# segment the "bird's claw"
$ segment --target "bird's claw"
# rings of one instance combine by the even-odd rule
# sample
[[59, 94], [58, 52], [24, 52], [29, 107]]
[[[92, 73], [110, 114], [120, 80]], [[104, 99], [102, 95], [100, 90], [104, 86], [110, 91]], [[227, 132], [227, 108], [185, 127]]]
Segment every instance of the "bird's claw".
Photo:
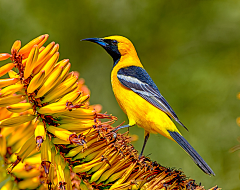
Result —
[[114, 130], [113, 132], [113, 138], [116, 139], [117, 138], [117, 134]]

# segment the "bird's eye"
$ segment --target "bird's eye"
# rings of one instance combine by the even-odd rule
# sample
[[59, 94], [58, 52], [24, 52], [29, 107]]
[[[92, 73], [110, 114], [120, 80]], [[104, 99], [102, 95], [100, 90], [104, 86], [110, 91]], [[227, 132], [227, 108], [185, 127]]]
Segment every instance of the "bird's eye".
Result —
[[117, 40], [112, 40], [112, 44], [115, 45], [117, 45], [118, 41], [117, 43]]

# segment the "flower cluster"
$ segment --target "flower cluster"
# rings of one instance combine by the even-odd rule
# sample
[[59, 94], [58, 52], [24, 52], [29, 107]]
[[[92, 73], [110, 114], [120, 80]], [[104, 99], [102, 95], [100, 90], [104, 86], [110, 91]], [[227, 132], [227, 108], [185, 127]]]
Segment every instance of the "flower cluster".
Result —
[[[0, 79], [0, 155], [1, 159], [0, 178], [4, 189], [64, 189], [68, 190], [75, 189], [109, 189], [113, 190], [144, 189], [205, 189], [201, 186], [196, 184], [193, 179], [188, 179], [181, 171], [165, 168], [145, 157], [138, 159], [138, 153], [130, 143], [129, 137], [125, 134], [114, 133], [112, 125], [116, 119], [114, 116], [100, 113], [101, 105], [89, 105], [89, 90], [84, 84], [84, 79], [78, 79], [79, 75], [77, 72], [69, 72], [71, 64], [68, 59], [59, 60], [59, 45], [54, 42], [49, 43], [45, 48], [43, 44], [48, 40], [48, 35], [41, 35], [22, 47], [19, 39], [14, 43], [11, 50], [11, 54], [5, 53], [0, 54], [0, 61], [10, 59], [12, 61], [0, 67], [0, 78], [8, 73], [8, 78]], [[211, 189], [219, 189], [215, 187]]]

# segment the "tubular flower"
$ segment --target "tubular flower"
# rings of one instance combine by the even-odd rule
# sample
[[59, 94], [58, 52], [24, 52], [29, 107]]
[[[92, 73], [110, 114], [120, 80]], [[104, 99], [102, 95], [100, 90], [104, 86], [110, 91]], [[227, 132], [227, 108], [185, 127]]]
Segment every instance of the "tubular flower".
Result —
[[[0, 159], [1, 165], [5, 166], [1, 170], [0, 179], [3, 183], [2, 189], [50, 189], [109, 189], [114, 190], [137, 189], [205, 189], [201, 186], [196, 184], [193, 179], [188, 179], [181, 171], [165, 168], [145, 157], [138, 159], [138, 153], [130, 143], [130, 138], [125, 134], [114, 133], [112, 125], [117, 118], [111, 115], [99, 113], [101, 109], [101, 105], [89, 105], [90, 90], [84, 85], [84, 79], [78, 79], [79, 75], [77, 72], [70, 72], [70, 64], [68, 59], [59, 60], [59, 45], [54, 42], [49, 43], [45, 48], [43, 44], [48, 40], [48, 34], [37, 37], [21, 48], [21, 41], [17, 40], [11, 48], [11, 54], [5, 53], [0, 54], [0, 61], [10, 59], [11, 62], [0, 67], [0, 77], [8, 74], [8, 78], [0, 79], [0, 155], [4, 159]], [[219, 189], [215, 187], [211, 189]]]

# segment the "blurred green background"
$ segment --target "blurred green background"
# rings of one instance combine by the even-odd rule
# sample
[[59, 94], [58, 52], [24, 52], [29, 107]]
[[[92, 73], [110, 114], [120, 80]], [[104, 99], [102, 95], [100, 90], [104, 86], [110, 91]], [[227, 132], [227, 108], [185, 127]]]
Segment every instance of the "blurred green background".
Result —
[[[127, 119], [117, 104], [111, 89], [110, 76], [112, 65], [112, 59], [102, 48], [94, 44], [86, 42], [80, 42], [80, 39], [91, 37], [102, 37], [116, 34], [126, 36], [134, 43], [143, 64], [163, 95], [174, 109], [180, 119], [188, 127], [189, 133], [178, 125], [179, 129], [185, 137], [214, 170], [216, 177], [210, 177], [203, 173], [177, 144], [159, 135], [152, 135], [145, 149], [145, 155], [149, 155], [152, 159], [165, 166], [179, 168], [183, 170], [185, 174], [208, 188], [216, 185], [228, 190], [239, 189], [240, 160], [239, 152], [230, 153], [229, 149], [237, 144], [237, 138], [240, 134], [240, 130], [236, 123], [236, 119], [240, 114], [240, 101], [235, 97], [240, 90], [240, 1], [216, 0], [209, 1], [205, 0], [193, 1], [162, 0], [154, 1], [107, 0], [55, 1], [43, 0], [39, 1], [27, 0], [18, 1], [8, 0], [0, 0], [0, 52], [10, 52], [11, 44], [19, 38], [23, 44], [40, 35], [46, 33], [50, 35], [48, 42], [54, 41], [60, 44], [60, 59], [69, 58], [72, 65], [72, 70], [78, 70], [91, 91], [91, 104], [103, 104], [103, 112], [107, 111], [118, 117], [115, 127]], [[133, 145], [140, 151], [143, 141], [143, 129], [132, 127], [130, 133], [139, 135], [139, 140]]]

